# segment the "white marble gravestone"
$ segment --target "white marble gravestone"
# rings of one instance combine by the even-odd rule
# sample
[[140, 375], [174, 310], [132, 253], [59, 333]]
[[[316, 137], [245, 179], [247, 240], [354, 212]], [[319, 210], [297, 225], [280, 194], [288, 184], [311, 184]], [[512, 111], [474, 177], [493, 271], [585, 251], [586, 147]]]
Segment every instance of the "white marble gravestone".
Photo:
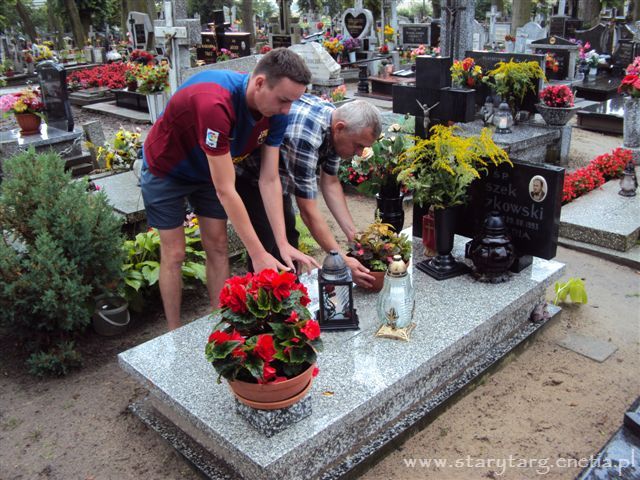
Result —
[[[530, 47], [531, 42], [545, 38], [547, 35], [545, 29], [535, 22], [529, 22], [516, 30], [516, 53], [521, 53], [530, 52], [531, 48]], [[524, 45], [522, 45], [522, 41], [524, 41]], [[522, 47], [522, 51], [518, 50]]]
[[487, 41], [487, 33], [484, 27], [478, 21], [474, 19], [472, 23], [472, 50], [478, 51], [483, 50], [485, 45]]
[[338, 79], [340, 76], [341, 67], [328, 53], [320, 44], [313, 42], [312, 43], [293, 45], [290, 49], [299, 54], [304, 60], [312, 74], [312, 83], [316, 83], [319, 81], [326, 81], [332, 79]]

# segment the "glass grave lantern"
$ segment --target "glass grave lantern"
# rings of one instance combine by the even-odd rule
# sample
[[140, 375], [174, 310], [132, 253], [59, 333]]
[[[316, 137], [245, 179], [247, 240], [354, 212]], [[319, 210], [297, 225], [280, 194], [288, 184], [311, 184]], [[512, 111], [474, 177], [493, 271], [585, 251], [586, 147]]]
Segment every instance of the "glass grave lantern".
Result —
[[393, 260], [389, 265], [385, 274], [383, 289], [378, 297], [376, 309], [379, 320], [382, 324], [375, 336], [405, 340], [409, 340], [411, 332], [416, 326], [412, 321], [414, 310], [414, 291], [407, 267], [400, 255], [394, 255]]
[[513, 126], [514, 120], [508, 105], [506, 102], [501, 102], [498, 108], [498, 111], [494, 113], [493, 118], [493, 123], [496, 128], [496, 133], [501, 134], [512, 133], [511, 127]]
[[636, 190], [638, 186], [638, 181], [636, 177], [635, 171], [634, 164], [633, 160], [630, 160], [625, 167], [623, 174], [620, 181], [620, 191], [617, 193], [622, 196], [629, 197], [636, 196]]
[[353, 302], [353, 284], [350, 271], [342, 258], [336, 250], [331, 250], [329, 254], [324, 260], [322, 267], [318, 274], [318, 285], [319, 303], [318, 320], [322, 331], [349, 330], [359, 330], [359, 320]]

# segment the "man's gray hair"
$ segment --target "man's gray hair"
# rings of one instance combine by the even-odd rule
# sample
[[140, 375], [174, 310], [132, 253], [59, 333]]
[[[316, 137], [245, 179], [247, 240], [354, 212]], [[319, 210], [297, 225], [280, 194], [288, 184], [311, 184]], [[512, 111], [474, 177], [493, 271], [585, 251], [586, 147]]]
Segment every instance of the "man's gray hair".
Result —
[[374, 138], [379, 138], [382, 128], [382, 122], [380, 113], [377, 107], [366, 101], [362, 100], [356, 100], [342, 105], [335, 110], [334, 115], [335, 120], [344, 122], [346, 126], [347, 131], [358, 133], [368, 128], [372, 129]]

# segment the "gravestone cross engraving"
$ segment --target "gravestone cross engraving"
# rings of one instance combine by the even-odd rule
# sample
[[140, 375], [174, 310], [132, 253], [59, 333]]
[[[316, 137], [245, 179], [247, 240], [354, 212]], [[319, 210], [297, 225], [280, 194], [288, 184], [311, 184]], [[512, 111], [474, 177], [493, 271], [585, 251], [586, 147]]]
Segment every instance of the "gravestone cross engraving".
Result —
[[47, 125], [65, 131], [73, 132], [74, 122], [69, 102], [65, 68], [61, 65], [50, 61], [40, 62], [37, 68], [38, 72], [40, 87], [45, 108], [47, 120]]

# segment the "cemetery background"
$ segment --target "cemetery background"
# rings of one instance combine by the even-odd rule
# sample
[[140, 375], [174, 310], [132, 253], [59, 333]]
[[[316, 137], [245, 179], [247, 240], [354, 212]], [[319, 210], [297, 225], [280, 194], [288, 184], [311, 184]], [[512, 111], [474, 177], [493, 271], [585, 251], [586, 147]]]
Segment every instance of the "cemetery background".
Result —
[[[635, 372], [639, 369], [638, 313], [640, 305], [638, 272], [560, 247], [556, 259], [567, 264], [566, 276], [586, 277], [589, 305], [566, 308], [560, 319], [543, 330], [525, 349], [511, 355], [495, 373], [478, 382], [477, 387], [451, 404], [446, 412], [393, 451], [362, 477], [366, 479], [475, 478], [496, 478], [496, 468], [480, 467], [462, 472], [454, 468], [407, 468], [405, 458], [444, 458], [451, 461], [468, 456], [475, 459], [502, 458], [580, 458], [595, 454], [620, 425], [623, 411], [637, 396]], [[27, 375], [11, 344], [1, 343], [0, 405], [0, 478], [199, 478], [181, 457], [126, 410], [128, 404], [145, 396], [146, 391], [120, 369], [116, 361], [116, 354], [165, 333], [165, 322], [159, 306], [136, 319], [135, 325], [126, 335], [116, 338], [90, 337], [82, 348], [86, 367], [63, 379], [39, 380]], [[620, 138], [574, 129], [569, 168], [586, 165], [591, 159], [620, 145]], [[556, 344], [570, 332], [609, 341], [619, 349], [602, 364], [562, 348]], [[72, 108], [77, 125], [99, 119], [109, 141], [120, 126], [131, 130], [140, 125]], [[358, 228], [364, 228], [371, 220], [375, 200], [350, 193], [348, 201]], [[184, 302], [184, 318], [197, 319], [209, 312], [204, 288], [187, 293]], [[551, 469], [548, 478], [574, 478], [579, 469]], [[509, 471], [502, 478], [537, 477], [534, 469]], [[12, 120], [4, 120], [0, 127], [5, 129]], [[142, 125], [143, 137], [151, 127]], [[340, 238], [336, 223], [329, 222]]]

